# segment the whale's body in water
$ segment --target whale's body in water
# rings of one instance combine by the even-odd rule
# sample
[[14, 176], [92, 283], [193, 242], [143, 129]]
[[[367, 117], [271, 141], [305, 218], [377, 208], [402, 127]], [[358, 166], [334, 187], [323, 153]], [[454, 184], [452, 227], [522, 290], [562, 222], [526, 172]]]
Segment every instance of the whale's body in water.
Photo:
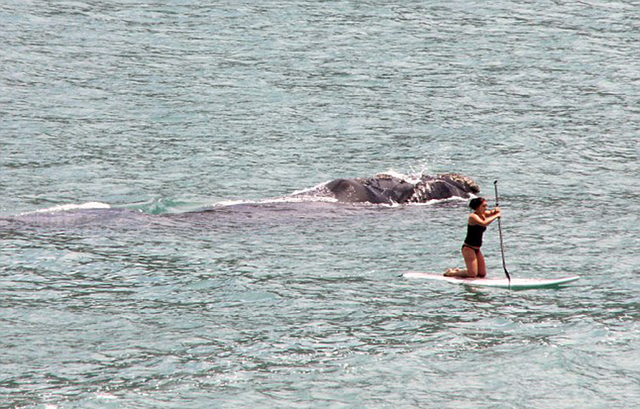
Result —
[[259, 200], [241, 200], [219, 203], [196, 210], [177, 213], [149, 214], [125, 205], [114, 206], [104, 203], [94, 202], [77, 205], [63, 205], [0, 219], [0, 228], [17, 228], [21, 226], [42, 226], [54, 227], [81, 226], [134, 228], [147, 225], [162, 225], [211, 223], [211, 219], [219, 219], [221, 223], [250, 223], [259, 219], [290, 218], [295, 216], [320, 218], [326, 216], [335, 215], [335, 206], [356, 205], [387, 205], [430, 202], [455, 198], [464, 199], [471, 197], [480, 191], [478, 184], [470, 178], [459, 174], [419, 175], [412, 177], [389, 173], [366, 178], [342, 178], [329, 181], [312, 188], [283, 197]]

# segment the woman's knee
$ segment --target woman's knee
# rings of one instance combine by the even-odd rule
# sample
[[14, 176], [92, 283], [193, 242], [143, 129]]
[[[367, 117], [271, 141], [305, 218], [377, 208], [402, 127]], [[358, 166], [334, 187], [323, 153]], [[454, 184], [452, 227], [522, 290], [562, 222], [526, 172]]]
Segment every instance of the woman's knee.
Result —
[[478, 268], [477, 264], [474, 259], [474, 261], [466, 263], [467, 271], [467, 276], [470, 277], [477, 277], [478, 275]]

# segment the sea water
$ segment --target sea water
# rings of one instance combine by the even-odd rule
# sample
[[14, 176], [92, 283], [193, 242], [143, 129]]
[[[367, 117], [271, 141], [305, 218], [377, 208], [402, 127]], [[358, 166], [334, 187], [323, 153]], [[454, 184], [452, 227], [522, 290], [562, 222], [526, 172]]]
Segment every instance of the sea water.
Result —
[[[289, 1], [7, 1], [0, 6], [0, 406], [10, 408], [628, 408], [640, 406], [639, 228], [640, 4], [634, 1]], [[440, 272], [463, 264], [460, 252], [468, 211], [464, 199], [417, 205], [377, 206], [287, 200], [288, 196], [336, 178], [370, 176], [382, 172], [401, 174], [458, 172], [477, 180], [490, 204], [495, 204], [494, 180], [498, 180], [506, 266], [513, 277], [553, 278], [577, 274], [582, 279], [563, 289], [511, 292], [401, 279], [404, 271]], [[483, 249], [492, 278], [504, 275], [496, 223], [487, 230]]]

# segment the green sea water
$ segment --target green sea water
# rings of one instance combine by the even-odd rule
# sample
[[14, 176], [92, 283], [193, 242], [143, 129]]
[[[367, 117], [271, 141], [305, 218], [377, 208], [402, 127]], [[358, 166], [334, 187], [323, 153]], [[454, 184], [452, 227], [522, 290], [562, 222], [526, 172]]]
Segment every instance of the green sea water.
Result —
[[[0, 407], [17, 408], [624, 408], [640, 407], [639, 161], [640, 101], [640, 4], [633, 1], [265, 1], [8, 1], [0, 3], [0, 378]], [[294, 201], [290, 195], [339, 177], [367, 177], [388, 170], [402, 174], [458, 172], [476, 179], [490, 203], [494, 202], [493, 181], [499, 180], [506, 262], [512, 277], [552, 278], [578, 274], [582, 279], [566, 288], [516, 292], [408, 280], [399, 276], [408, 270], [436, 273], [463, 263], [460, 252], [468, 210], [463, 199], [420, 205], [383, 206]], [[491, 277], [503, 276], [497, 225], [486, 232], [484, 250]]]

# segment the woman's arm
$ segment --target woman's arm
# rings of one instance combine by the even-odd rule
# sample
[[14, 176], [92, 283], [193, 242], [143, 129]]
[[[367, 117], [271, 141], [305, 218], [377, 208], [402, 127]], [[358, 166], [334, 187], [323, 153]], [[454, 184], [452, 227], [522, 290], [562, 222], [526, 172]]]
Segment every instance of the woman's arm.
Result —
[[485, 214], [487, 215], [484, 220], [480, 218], [477, 214], [473, 213], [469, 216], [469, 224], [474, 225], [480, 225], [485, 227], [489, 225], [494, 221], [500, 217], [501, 213], [499, 208], [495, 208], [497, 209], [493, 211], [487, 211]]
[[495, 214], [497, 214], [501, 212], [501, 210], [499, 206], [496, 206], [494, 210], [488, 210], [485, 212], [485, 216], [491, 216]]

